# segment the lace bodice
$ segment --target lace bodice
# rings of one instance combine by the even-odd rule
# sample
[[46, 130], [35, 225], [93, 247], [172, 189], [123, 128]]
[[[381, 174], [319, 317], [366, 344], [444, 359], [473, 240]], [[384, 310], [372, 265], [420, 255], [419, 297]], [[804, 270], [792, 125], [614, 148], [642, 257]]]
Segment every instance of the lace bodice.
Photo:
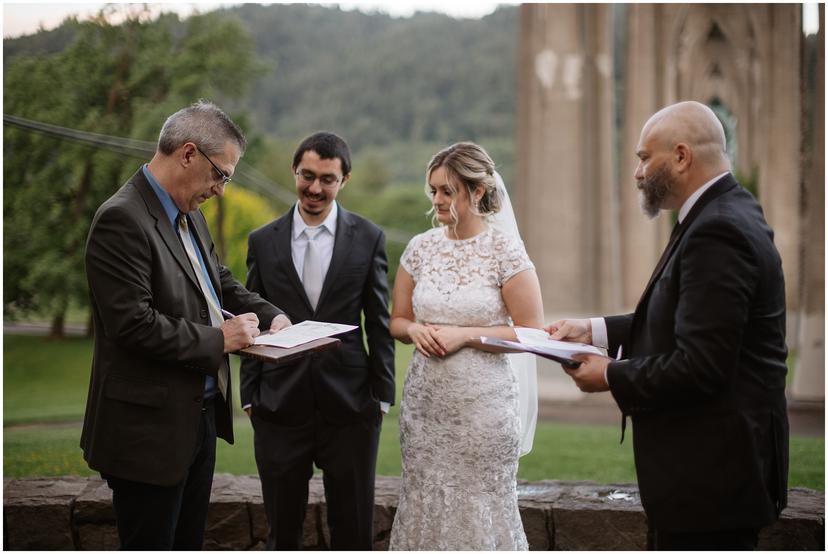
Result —
[[447, 237], [444, 228], [438, 227], [421, 234], [412, 239], [403, 253], [400, 263], [416, 282], [412, 300], [415, 318], [421, 322], [462, 326], [484, 326], [507, 325], [511, 322], [501, 295], [501, 287], [510, 278], [520, 272], [534, 267], [520, 241], [491, 228], [469, 239], [453, 240]]
[[[470, 347], [443, 358], [422, 356], [416, 350], [408, 369], [401, 406], [400, 430], [403, 465], [403, 487], [391, 537], [392, 550], [525, 550], [527, 545], [517, 505], [516, 478], [520, 444], [517, 382], [506, 355], [487, 353]], [[519, 272], [533, 268], [521, 242], [491, 228], [467, 240], [449, 240], [443, 228], [435, 228], [412, 239], [400, 261], [415, 283], [411, 304], [417, 321], [437, 324], [484, 327], [510, 324], [510, 319], [501, 294], [503, 284]]]

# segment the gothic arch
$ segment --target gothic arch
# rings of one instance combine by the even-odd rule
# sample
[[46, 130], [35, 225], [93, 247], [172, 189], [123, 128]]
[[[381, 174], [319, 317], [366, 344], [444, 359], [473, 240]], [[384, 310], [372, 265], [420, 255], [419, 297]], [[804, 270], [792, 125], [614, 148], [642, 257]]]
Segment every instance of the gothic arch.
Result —
[[736, 122], [736, 140], [739, 146], [736, 168], [744, 174], [750, 174], [757, 164], [759, 148], [756, 142], [759, 135], [762, 99], [761, 90], [758, 84], [762, 79], [755, 17], [734, 17], [735, 6], [710, 5], [694, 5], [692, 9], [688, 6], [679, 6], [675, 10], [666, 42], [668, 44], [666, 65], [673, 68], [665, 81], [666, 97], [672, 101], [692, 99], [707, 103], [716, 97], [734, 114]]

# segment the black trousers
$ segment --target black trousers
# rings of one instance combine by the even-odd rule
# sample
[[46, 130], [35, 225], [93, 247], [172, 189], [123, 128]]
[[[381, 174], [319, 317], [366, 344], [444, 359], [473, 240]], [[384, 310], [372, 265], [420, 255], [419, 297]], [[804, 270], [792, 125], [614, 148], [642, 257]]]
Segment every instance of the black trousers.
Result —
[[735, 529], [704, 532], [681, 532], [663, 531], [649, 527], [648, 532], [648, 550], [710, 551], [714, 550], [737, 551], [754, 550], [758, 542], [758, 529]]
[[215, 410], [213, 401], [208, 401], [203, 408], [196, 449], [186, 478], [178, 485], [167, 487], [132, 481], [102, 474], [112, 491], [113, 503], [122, 550], [198, 550], [202, 548], [214, 470], [216, 445]]
[[378, 411], [377, 417], [346, 425], [332, 425], [317, 414], [313, 420], [300, 426], [286, 427], [264, 419], [253, 413], [251, 420], [254, 430], [255, 457], [262, 486], [263, 497], [269, 526], [267, 545], [268, 550], [298, 550], [302, 548], [303, 525], [308, 501], [309, 480], [312, 476], [314, 463], [322, 470], [332, 550], [371, 550], [373, 545], [373, 511], [376, 462], [381, 423], [381, 416]]

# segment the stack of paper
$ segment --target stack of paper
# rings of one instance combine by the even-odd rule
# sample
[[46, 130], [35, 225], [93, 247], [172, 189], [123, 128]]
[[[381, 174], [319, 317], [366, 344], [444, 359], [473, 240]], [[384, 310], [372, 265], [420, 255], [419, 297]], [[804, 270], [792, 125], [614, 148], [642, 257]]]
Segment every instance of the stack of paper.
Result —
[[357, 326], [313, 321], [307, 320], [298, 324], [290, 326], [275, 333], [268, 333], [259, 335], [255, 340], [254, 345], [264, 345], [285, 348], [290, 348], [322, 338], [336, 335], [348, 332], [357, 328]]
[[514, 328], [519, 342], [499, 339], [485, 336], [481, 337], [481, 343], [502, 347], [521, 352], [529, 352], [558, 362], [567, 367], [576, 367], [581, 363], [571, 358], [576, 354], [594, 354], [604, 356], [603, 352], [594, 346], [585, 344], [552, 340], [547, 333], [540, 329], [520, 328]]

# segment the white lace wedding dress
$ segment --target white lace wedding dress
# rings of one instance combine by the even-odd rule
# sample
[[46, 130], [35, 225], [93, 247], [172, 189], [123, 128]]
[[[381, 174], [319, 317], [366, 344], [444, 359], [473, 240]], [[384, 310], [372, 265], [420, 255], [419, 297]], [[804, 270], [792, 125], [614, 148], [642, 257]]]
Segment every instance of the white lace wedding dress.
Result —
[[[415, 351], [409, 366], [401, 403], [400, 426], [403, 471], [402, 491], [391, 534], [391, 550], [527, 550], [527, 543], [517, 505], [516, 478], [520, 445], [517, 382], [506, 355], [465, 348], [444, 358], [427, 358]], [[534, 268], [520, 241], [493, 228], [467, 240], [447, 239], [444, 228], [436, 228], [412, 238], [401, 259], [401, 264], [414, 279], [413, 310], [417, 321], [445, 325], [484, 327], [512, 324], [500, 293], [503, 283], [521, 271]]]

